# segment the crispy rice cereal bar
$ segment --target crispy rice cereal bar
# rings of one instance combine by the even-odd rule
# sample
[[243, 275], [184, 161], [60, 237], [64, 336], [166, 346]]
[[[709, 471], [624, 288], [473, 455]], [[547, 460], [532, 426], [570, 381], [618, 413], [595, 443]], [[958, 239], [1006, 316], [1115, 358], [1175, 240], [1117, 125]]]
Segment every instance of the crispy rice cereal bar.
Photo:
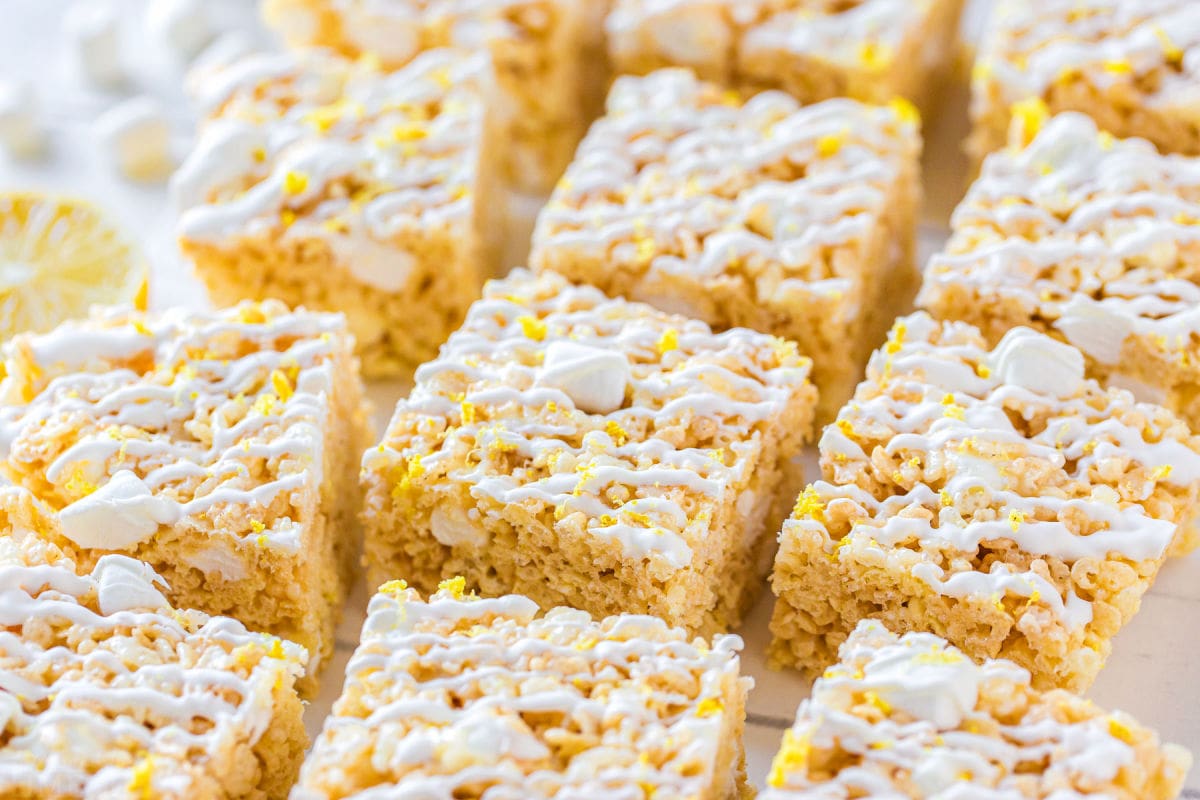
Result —
[[386, 68], [400, 68], [425, 50], [446, 47], [488, 51], [493, 66], [500, 96], [496, 104], [499, 129], [487, 146], [500, 149], [504, 182], [519, 191], [547, 193], [570, 159], [584, 128], [582, 82], [585, 5], [600, 0], [265, 0], [264, 9], [267, 20], [293, 46], [318, 45], [355, 57], [366, 55], [380, 59]]
[[426, 53], [402, 70], [388, 75], [369, 63], [349, 61], [323, 53], [254, 55], [192, 76], [199, 105], [212, 118], [202, 128], [196, 147], [172, 182], [181, 213], [178, 229], [181, 245], [218, 304], [233, 304], [244, 298], [278, 298], [290, 304], [346, 313], [367, 376], [405, 376], [436, 352], [478, 294], [489, 255], [498, 244], [489, 240], [488, 210], [498, 201], [490, 189], [490, 134], [483, 94], [488, 83], [486, 59], [443, 50]]
[[487, 595], [521, 592], [545, 607], [568, 604], [599, 616], [625, 612], [653, 614], [694, 633], [709, 634], [735, 627], [755, 597], [773, 550], [773, 532], [792, 501], [787, 492], [801, 480], [797, 456], [811, 428], [815, 391], [806, 380], [810, 365], [789, 342], [740, 329], [714, 335], [706, 325], [605, 296], [550, 273], [538, 277], [519, 269], [508, 280], [492, 282], [436, 360], [419, 368], [412, 396], [400, 402], [380, 445], [364, 456], [366, 551], [371, 585], [400, 575], [426, 592], [446, 576], [461, 575]]
[[[158, 798], [165, 800], [219, 800], [223, 798], [285, 798], [300, 767], [308, 741], [302, 722], [302, 704], [293, 685], [308, 657], [302, 647], [265, 634], [251, 633], [233, 619], [171, 609], [164, 597], [165, 585], [147, 564], [119, 555], [105, 555], [81, 575], [54, 545], [33, 537], [0, 536], [0, 796], [11, 799]], [[4, 501], [7, 506], [19, 490], [8, 489]]]
[[610, 56], [618, 74], [644, 74], [668, 66], [689, 67], [704, 79], [744, 91], [784, 90], [805, 104], [841, 96], [881, 103], [898, 96], [910, 99], [924, 109], [931, 108], [942, 70], [952, 61], [963, 0], [615, 0], [607, 24]]
[[1026, 328], [1015, 329], [991, 352], [977, 330], [963, 323], [938, 324], [923, 313], [898, 321], [889, 343], [870, 360], [867, 379], [819, 443], [824, 480], [805, 489], [783, 530], [774, 575], [773, 660], [816, 672], [835, 660], [837, 647], [863, 617], [879, 618], [896, 631], [927, 630], [943, 635], [974, 658], [1006, 657], [1031, 670], [1036, 687], [1086, 689], [1107, 657], [1112, 637], [1135, 612], [1170, 547], [1181, 551], [1195, 542], [1194, 520], [1200, 488], [1200, 442], [1181, 420], [1157, 405], [1136, 403], [1129, 392], [1105, 389], [1083, 377], [1083, 358], [1076, 349]]
[[881, 341], [894, 315], [907, 310], [915, 290], [914, 231], [919, 199], [920, 128], [907, 102], [872, 107], [842, 98], [806, 107], [778, 91], [764, 93], [745, 101], [678, 68], [644, 77], [619, 78], [610, 96], [607, 116], [593, 127], [537, 223], [531, 264], [535, 269], [556, 271], [575, 281], [705, 321], [719, 329], [744, 326], [794, 340], [814, 362], [814, 380], [821, 393], [819, 418], [827, 421], [850, 394], [871, 349]]
[[578, 800], [642, 800], [647, 797], [733, 799], [752, 795], [745, 781], [742, 737], [745, 697], [752, 680], [739, 677], [739, 637], [717, 636], [711, 646], [651, 616], [619, 615], [597, 622], [581, 611], [558, 607], [539, 618], [536, 603], [516, 594], [488, 600], [464, 595], [462, 578], [447, 581], [427, 602], [400, 580], [385, 585], [371, 601], [360, 645], [348, 666], [345, 688], [303, 769], [293, 800], [331, 800], [348, 797], [537, 799]]
[[971, 81], [973, 130], [967, 148], [978, 164], [987, 154], [1004, 146], [1012, 117], [1072, 110], [1090, 114], [1103, 129], [1121, 137], [1144, 137], [1166, 152], [1200, 155], [1200, 23], [1194, 0], [996, 0]]
[[315, 672], [333, 647], [333, 625], [357, 556], [360, 497], [356, 465], [369, 433], [351, 341], [341, 315], [291, 312], [275, 301], [205, 315], [176, 310], [154, 315], [116, 309], [96, 311], [89, 320], [64, 324], [50, 334], [18, 336], [5, 346], [0, 396], [0, 473], [28, 489], [55, 513], [52, 523], [37, 530], [87, 570], [105, 553], [121, 553], [149, 563], [169, 584], [168, 596], [176, 606], [233, 616], [254, 630], [266, 630], [305, 645], [314, 659], [304, 690], [315, 687]]
[[1122, 712], [1108, 712], [1069, 692], [1036, 690], [1027, 671], [1006, 660], [989, 660], [977, 665], [943, 639], [928, 633], [893, 634], [877, 621], [863, 621], [841, 648], [841, 662], [816, 681], [810, 699], [804, 702], [775, 759], [762, 800], [846, 800], [865, 797], [922, 800], [1081, 800], [1104, 797], [1113, 800], [1173, 800], [1181, 789], [1192, 758], [1183, 748], [1159, 742], [1158, 736]]
[[1128, 388], [1140, 398], [1168, 406], [1200, 430], [1200, 178], [1200, 159], [1160, 155], [1144, 140], [1115, 140], [1082, 115], [1067, 113], [1051, 118], [1029, 143], [1025, 137], [1034, 131], [1015, 125], [1010, 146], [988, 158], [982, 174], [953, 216], [953, 233], [944, 253], [932, 259], [918, 303], [939, 318], [963, 319], [977, 325], [993, 343], [1014, 326], [1027, 325], [1072, 343], [1087, 355], [1089, 374], [1111, 385]]

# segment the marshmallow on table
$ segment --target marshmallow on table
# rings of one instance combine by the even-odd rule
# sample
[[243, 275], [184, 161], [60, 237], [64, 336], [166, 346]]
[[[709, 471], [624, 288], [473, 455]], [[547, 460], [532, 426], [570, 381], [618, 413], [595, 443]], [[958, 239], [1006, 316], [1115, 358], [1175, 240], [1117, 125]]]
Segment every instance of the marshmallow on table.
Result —
[[0, 81], [0, 146], [14, 156], [23, 158], [34, 157], [42, 151], [44, 138], [37, 116], [36, 99], [31, 88], [26, 82]]
[[122, 60], [119, 10], [111, 3], [100, 0], [82, 0], [71, 7], [65, 19], [65, 30], [74, 50], [76, 59], [83, 74], [90, 82], [103, 87], [117, 86], [125, 81], [126, 75]]
[[157, 102], [148, 97], [140, 96], [123, 102], [109, 110], [96, 121], [96, 132], [123, 175], [138, 180], [149, 180], [165, 176], [172, 167], [170, 148], [170, 128], [164, 112]]
[[148, 33], [169, 51], [188, 61], [198, 54], [213, 38], [212, 26], [203, 0], [151, 0], [147, 17]]

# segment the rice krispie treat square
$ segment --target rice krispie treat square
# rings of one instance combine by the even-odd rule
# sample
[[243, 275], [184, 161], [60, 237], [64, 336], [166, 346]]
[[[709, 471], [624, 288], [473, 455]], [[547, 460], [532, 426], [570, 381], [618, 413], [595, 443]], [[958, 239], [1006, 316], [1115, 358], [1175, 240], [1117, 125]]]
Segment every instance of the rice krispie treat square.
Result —
[[907, 311], [919, 279], [913, 261], [921, 142], [916, 114], [906, 101], [875, 107], [842, 98], [804, 107], [785, 94], [770, 91], [745, 100], [680, 68], [617, 80], [608, 102], [608, 114], [594, 125], [538, 221], [530, 263], [536, 270], [552, 270], [607, 292], [703, 320], [719, 329], [743, 326], [794, 340], [814, 362], [814, 380], [822, 396], [818, 418], [827, 422], [850, 394], [871, 349], [881, 341], [894, 315]]
[[460, 575], [486, 595], [525, 594], [544, 607], [571, 605], [599, 617], [624, 612], [653, 614], [694, 633], [710, 634], [735, 627], [754, 600], [772, 556], [774, 534], [803, 478], [796, 458], [811, 429], [815, 391], [807, 380], [810, 364], [789, 342], [741, 329], [715, 335], [704, 323], [664, 314], [642, 305], [607, 298], [595, 288], [573, 286], [560, 276], [517, 270], [508, 280], [491, 282], [436, 360], [419, 368], [413, 393], [399, 404], [381, 443], [364, 456], [366, 555], [370, 585], [401, 576], [426, 593], [447, 576]]
[[977, 330], [963, 323], [938, 323], [920, 312], [898, 322], [887, 345], [870, 360], [866, 381], [819, 442], [823, 480], [806, 488], [784, 528], [772, 582], [778, 599], [771, 625], [773, 661], [816, 673], [834, 660], [839, 645], [863, 617], [880, 619], [895, 631], [926, 630], [945, 637], [976, 659], [1006, 657], [1031, 670], [1036, 687], [1085, 689], [1105, 662], [1114, 635], [1133, 616], [1170, 548], [1180, 551], [1196, 543], [1195, 519], [1200, 491], [1200, 441], [1181, 420], [1157, 405], [1136, 403], [1129, 392], [1103, 389], [1083, 374], [1083, 356], [1074, 348], [1026, 328], [1014, 329], [991, 351]]
[[1163, 151], [1200, 155], [1200, 35], [1194, 0], [996, 0], [972, 76], [972, 130], [967, 149], [978, 163], [989, 153], [1004, 146], [1012, 117], [1034, 113], [1083, 112], [1093, 117], [1102, 129], [1121, 137], [1144, 137]]
[[173, 178], [172, 189], [181, 213], [178, 225], [180, 245], [218, 305], [231, 305], [243, 299], [273, 298], [315, 309], [346, 312], [367, 376], [409, 376], [415, 367], [432, 356], [478, 295], [492, 253], [499, 247], [489, 215], [498, 200], [492, 187], [489, 153], [494, 144], [485, 98], [489, 81], [486, 57], [441, 50], [426, 53], [401, 70], [388, 74], [367, 59], [354, 62], [320, 52], [252, 55], [221, 66], [200, 69], [191, 80], [200, 107], [209, 117], [190, 156]]
[[65, 324], [47, 334], [18, 336], [4, 345], [0, 403], [0, 474], [30, 491], [53, 513], [49, 523], [32, 528], [87, 570], [106, 554], [119, 553], [147, 562], [167, 581], [173, 605], [233, 616], [252, 629], [268, 631], [304, 645], [313, 657], [304, 690], [315, 688], [315, 673], [332, 650], [334, 621], [357, 562], [361, 497], [357, 479], [359, 457], [370, 436], [351, 340], [342, 315], [291, 312], [274, 300], [207, 314], [175, 310], [153, 315], [121, 309], [97, 309], [89, 319]]
[[953, 232], [943, 254], [935, 257], [928, 267], [918, 303], [937, 317], [970, 321], [994, 344], [1012, 327], [1026, 325], [1072, 343], [1086, 354], [1089, 375], [1174, 410], [1200, 431], [1200, 275], [1200, 159], [1160, 155], [1144, 139], [1116, 140], [1085, 116], [1068, 112], [1046, 121], [1043, 127], [1015, 124], [1010, 146], [987, 159], [983, 172], [953, 216]]
[[400, 68], [427, 50], [448, 47], [487, 52], [493, 66], [499, 95], [495, 102], [499, 129], [487, 146], [498, 149], [505, 184], [522, 192], [547, 193], [567, 164], [584, 129], [582, 83], [584, 76], [585, 14], [590, 14], [587, 6], [601, 0], [265, 0], [264, 17], [293, 47], [322, 46], [352, 57], [366, 55], [380, 60], [386, 68]]
[[[308, 659], [303, 647], [265, 634], [251, 633], [235, 620], [171, 608], [165, 599], [166, 586], [147, 564], [119, 555], [107, 554], [82, 573], [53, 545], [32, 537], [14, 538], [8, 525], [0, 539], [0, 796], [7, 798], [161, 798], [165, 800], [215, 800], [219, 798], [286, 798], [309, 743], [302, 722], [303, 705], [293, 685]], [[11, 505], [15, 490], [10, 488], [1, 502]]]
[[937, 95], [941, 76], [954, 58], [963, 0], [615, 0], [607, 22], [610, 56], [617, 74], [645, 74], [665, 66], [692, 68], [701, 78], [744, 91], [784, 90], [805, 104], [841, 96], [880, 103], [904, 96], [928, 111]]
[[427, 601], [401, 581], [390, 582], [371, 600], [359, 647], [348, 665], [346, 685], [301, 773], [293, 800], [329, 800], [352, 797], [458, 797], [640, 800], [645, 797], [734, 799], [752, 794], [745, 780], [742, 737], [745, 697], [753, 681], [739, 676], [739, 637], [718, 635], [710, 645], [651, 616], [619, 615], [595, 622], [582, 611], [558, 607], [541, 616], [535, 602], [516, 594], [488, 600], [464, 595], [462, 578], [445, 582]]
[[877, 621], [863, 621], [841, 648], [841, 661], [815, 682], [810, 699], [803, 702], [774, 762], [761, 800], [789, 800], [801, 798], [994, 798], [1044, 800], [1071, 797], [1101, 797], [1125, 800], [1173, 800], [1181, 789], [1192, 758], [1181, 746], [1160, 743], [1158, 735], [1122, 712], [1107, 712], [1081, 697], [1061, 690], [1040, 691], [1031, 684], [1029, 672], [1006, 660], [987, 660], [977, 665], [945, 640], [928, 633], [893, 634]]

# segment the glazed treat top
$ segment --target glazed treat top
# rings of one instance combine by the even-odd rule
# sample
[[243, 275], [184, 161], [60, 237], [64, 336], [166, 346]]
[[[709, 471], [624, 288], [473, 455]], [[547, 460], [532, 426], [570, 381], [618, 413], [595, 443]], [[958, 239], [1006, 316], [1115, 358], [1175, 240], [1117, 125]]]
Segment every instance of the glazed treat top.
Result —
[[[265, 16], [290, 42], [330, 44], [330, 31], [336, 31], [334, 37], [338, 49], [354, 55], [369, 53], [391, 66], [405, 65], [425, 50], [450, 46], [468, 49], [479, 48], [494, 39], [520, 37], [522, 29], [537, 30], [541, 15], [536, 12], [539, 7], [564, 0], [316, 0], [267, 0]], [[331, 17], [304, 13], [322, 10], [336, 13]], [[566, 0], [567, 4], [591, 0]]]
[[[230, 536], [245, 543], [293, 552], [302, 546], [303, 521], [316, 513], [335, 360], [349, 358], [350, 341], [342, 315], [290, 311], [270, 300], [207, 314], [175, 309], [156, 315], [121, 309], [96, 309], [88, 320], [67, 323], [46, 334], [17, 336], [4, 347], [4, 377], [0, 384], [0, 467], [13, 482], [26, 485], [61, 514], [62, 537], [80, 547], [130, 551], [152, 538], [162, 525]], [[238, 561], [227, 557], [225, 545], [198, 553], [196, 567], [237, 579]]]
[[214, 118], [202, 127], [197, 145], [172, 180], [172, 192], [182, 212], [178, 232], [187, 240], [219, 243], [230, 238], [276, 236], [324, 239], [358, 279], [386, 291], [399, 289], [406, 281], [405, 255], [385, 243], [407, 232], [471, 219], [479, 153], [485, 126], [484, 92], [489, 84], [487, 58], [448, 50], [427, 51], [403, 69], [388, 73], [371, 57], [350, 61], [319, 51], [254, 55], [199, 71], [191, 80], [201, 112]]
[[[716, 512], [735, 499], [750, 508], [770, 498], [730, 495], [731, 488], [746, 484], [766, 437], [780, 434], [774, 427], [787, 408], [796, 414], [813, 405], [816, 392], [806, 380], [812, 363], [797, 354], [793, 344], [741, 328], [715, 335], [706, 325], [605, 296], [593, 288], [573, 286], [551, 272], [536, 277], [520, 269], [505, 280], [491, 282], [459, 331], [443, 346], [438, 359], [419, 368], [411, 397], [400, 402], [382, 444], [364, 457], [365, 469], [395, 477], [395, 492], [404, 493], [413, 485], [455, 485], [495, 505], [519, 504], [532, 514], [553, 514], [553, 525], [617, 542], [632, 559], [648, 558], [672, 568], [687, 566], [708, 535]], [[447, 545], [481, 533], [480, 525], [434, 513], [433, 534]]]
[[953, 234], [945, 253], [931, 261], [921, 302], [932, 302], [948, 286], [963, 285], [978, 288], [1020, 307], [1033, 319], [1055, 326], [1067, 339], [1102, 364], [1118, 362], [1123, 342], [1130, 335], [1152, 336], [1162, 347], [1183, 354], [1195, 350], [1190, 341], [1200, 322], [1200, 159], [1160, 155], [1148, 142], [1138, 139], [1118, 140], [1100, 131], [1087, 116], [1066, 112], [1043, 122], [1035, 105], [1014, 123], [1011, 146], [987, 158], [981, 176], [953, 216]]
[[517, 595], [485, 600], [463, 593], [462, 578], [447, 581], [427, 600], [398, 580], [383, 586], [370, 604], [360, 646], [347, 667], [347, 682], [302, 774], [297, 800], [357, 795], [402, 798], [458, 796], [472, 786], [489, 785], [488, 797], [641, 798], [659, 792], [662, 797], [699, 797], [717, 777], [711, 773], [728, 724], [725, 700], [738, 684], [740, 638], [719, 635], [710, 646], [650, 616], [619, 615], [597, 623], [582, 611], [558, 607], [539, 617], [536, 603]]
[[1077, 592], [1073, 576], [1030, 563], [1029, 557], [1055, 559], [1068, 564], [1112, 558], [1136, 562], [1160, 559], [1176, 534], [1178, 516], [1200, 475], [1200, 442], [1176, 416], [1156, 405], [1136, 403], [1129, 391], [1105, 390], [1083, 376], [1083, 357], [1074, 348], [1025, 328], [1015, 329], [990, 351], [974, 327], [960, 323], [936, 323], [921, 312], [898, 321], [887, 345], [870, 360], [867, 379], [820, 441], [822, 468], [835, 485], [818, 483], [806, 491], [789, 526], [816, 526], [837, 533], [834, 555], [845, 546], [879, 550], [880, 557], [947, 594], [980, 596], [1059, 618], [1072, 628], [1092, 621], [1092, 604]]
[[1019, 800], [1027, 798], [1078, 800], [1088, 797], [1135, 797], [1131, 784], [1162, 790], [1152, 796], [1173, 797], [1170, 785], [1180, 786], [1191, 758], [1179, 747], [1160, 748], [1157, 737], [1120, 712], [1110, 714], [1061, 690], [1043, 694], [1031, 688], [1029, 673], [1009, 661], [989, 660], [979, 665], [939, 637], [926, 633], [893, 634], [876, 621], [863, 621], [841, 648], [841, 661], [815, 682], [810, 699], [803, 703], [770, 772], [764, 800], [799, 797], [835, 800], [854, 797]]
[[998, 0], [975, 69], [976, 82], [985, 81], [999, 89], [1002, 102], [1013, 103], [1046, 94], [1056, 84], [1082, 80], [1105, 91], [1129, 85], [1136, 93], [1152, 95], [1154, 104], [1188, 106], [1200, 99], [1195, 81], [1200, 72], [1200, 25], [1192, 0]]
[[539, 219], [535, 250], [579, 250], [593, 258], [616, 261], [622, 268], [695, 280], [741, 280], [751, 293], [766, 284], [773, 295], [788, 291], [792, 282], [822, 282], [830, 293], [847, 292], [852, 278], [834, 263], [833, 250], [861, 241], [875, 228], [892, 186], [920, 154], [917, 113], [904, 100], [882, 108], [839, 98], [805, 107], [781, 92], [765, 92], [746, 101], [681, 69], [663, 69], [646, 77], [620, 77], [609, 96], [606, 116], [594, 125]]
[[33, 537], [0, 536], [0, 794], [52, 792], [56, 796], [187, 796], [201, 787], [206, 762], [231, 747], [253, 747], [272, 722], [274, 692], [300, 675], [308, 656], [302, 647], [264, 634], [249, 633], [238, 621], [170, 608], [164, 598], [165, 584], [146, 564], [120, 555], [104, 555], [89, 574], [80, 575], [55, 547]]
[[[690, 14], [697, 23], [691, 26], [659, 27], [656, 32], [661, 49], [687, 63], [704, 60], [706, 50], [719, 43], [730, 44], [725, 36], [737, 35], [736, 48], [747, 51], [765, 48], [781, 50], [857, 69], [878, 71], [892, 64], [894, 53], [909, 36], [916, 34], [934, 0], [719, 0], [715, 3], [700, 0], [616, 0], [607, 24], [610, 35], [618, 38], [637, 27], [655, 25], [657, 16]], [[715, 9], [720, 10], [720, 22], [699, 12]], [[719, 24], [720, 31], [709, 27]]]

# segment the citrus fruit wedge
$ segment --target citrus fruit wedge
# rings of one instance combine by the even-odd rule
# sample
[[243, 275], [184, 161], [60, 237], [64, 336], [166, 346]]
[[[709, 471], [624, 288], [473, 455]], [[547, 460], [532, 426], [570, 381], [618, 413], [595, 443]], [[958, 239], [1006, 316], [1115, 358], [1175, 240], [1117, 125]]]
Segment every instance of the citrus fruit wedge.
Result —
[[93, 304], [129, 304], [144, 310], [147, 297], [147, 266], [138, 248], [93, 205], [79, 200], [30, 192], [0, 192], [0, 342], [25, 331], [43, 332], [66, 320], [84, 316]]

